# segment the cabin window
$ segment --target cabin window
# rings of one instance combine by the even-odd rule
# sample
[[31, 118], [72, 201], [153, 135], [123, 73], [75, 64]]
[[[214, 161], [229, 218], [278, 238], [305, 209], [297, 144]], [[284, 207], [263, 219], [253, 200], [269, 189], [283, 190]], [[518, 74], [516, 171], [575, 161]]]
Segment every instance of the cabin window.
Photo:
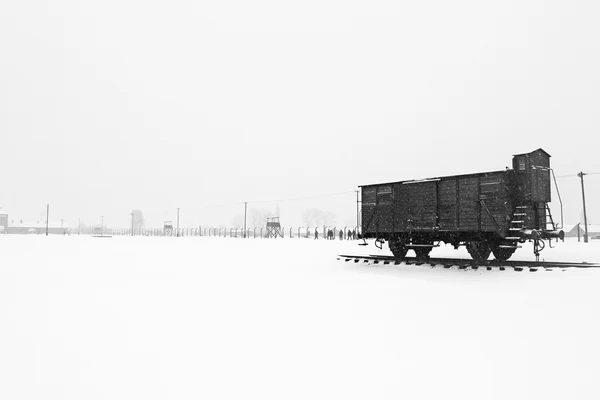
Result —
[[523, 158], [519, 158], [518, 161], [518, 167], [519, 171], [525, 171], [526, 167], [525, 166], [525, 159]]

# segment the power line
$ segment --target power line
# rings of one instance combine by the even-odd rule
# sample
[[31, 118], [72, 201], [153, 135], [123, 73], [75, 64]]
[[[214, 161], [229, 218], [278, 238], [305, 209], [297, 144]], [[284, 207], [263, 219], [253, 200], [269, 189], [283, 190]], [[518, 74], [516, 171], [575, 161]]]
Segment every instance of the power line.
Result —
[[262, 203], [270, 203], [279, 202], [296, 201], [305, 200], [319, 198], [328, 197], [345, 194], [354, 193], [355, 191], [353, 190], [351, 191], [347, 191], [334, 193], [317, 195], [313, 196], [303, 197], [293, 198], [274, 200], [254, 201], [250, 201], [247, 203], [255, 203], [253, 204]]
[[239, 202], [232, 203], [220, 204], [207, 205], [195, 207], [193, 208], [200, 209], [220, 208], [239, 206], [242, 202], [237, 201]]
[[219, 208], [239, 206], [241, 204], [255, 204], [274, 203], [278, 202], [299, 201], [303, 200], [335, 196], [345, 194], [354, 193], [357, 191], [354, 190], [350, 191], [338, 192], [334, 193], [322, 194], [311, 196], [292, 198], [273, 200], [241, 201], [223, 204], [202, 205], [194, 208], [200, 209]]
[[[580, 175], [578, 174], [571, 174], [569, 175], [558, 176], [555, 178], [559, 179], [560, 178], [573, 177], [577, 177]], [[586, 173], [586, 175], [600, 175], [600, 172], [594, 172], [592, 173]]]
[[557, 179], [569, 177], [576, 177], [579, 175], [575, 174], [570, 174], [572, 175], [564, 175], [555, 177], [557, 178]]

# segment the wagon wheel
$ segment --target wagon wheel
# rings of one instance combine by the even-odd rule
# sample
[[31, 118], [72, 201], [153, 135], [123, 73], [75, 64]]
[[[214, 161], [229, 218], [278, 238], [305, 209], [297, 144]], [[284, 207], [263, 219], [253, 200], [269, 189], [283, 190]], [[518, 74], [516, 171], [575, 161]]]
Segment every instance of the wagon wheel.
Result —
[[491, 252], [491, 249], [489, 245], [486, 241], [469, 241], [466, 245], [467, 250], [471, 256], [474, 260], [479, 262], [487, 260]]
[[[517, 248], [500, 248], [499, 245], [501, 244], [497, 244], [492, 246], [492, 252], [494, 255], [495, 259], [501, 261], [505, 261], [509, 259], [514, 253], [516, 249]], [[513, 244], [511, 243], [505, 243], [508, 244]]]
[[394, 257], [399, 258], [401, 259], [405, 257], [408, 249], [406, 247], [404, 243], [397, 239], [390, 239], [388, 242], [389, 247], [394, 256]]

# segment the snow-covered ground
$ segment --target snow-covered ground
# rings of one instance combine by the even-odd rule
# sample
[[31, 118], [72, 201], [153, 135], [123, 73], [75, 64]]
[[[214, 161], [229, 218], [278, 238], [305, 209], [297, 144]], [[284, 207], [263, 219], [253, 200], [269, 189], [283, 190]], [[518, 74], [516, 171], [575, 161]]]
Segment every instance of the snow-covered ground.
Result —
[[[600, 389], [596, 380], [600, 372], [600, 269], [578, 269], [530, 272], [442, 269], [423, 266], [354, 264], [336, 260], [336, 254], [390, 254], [373, 246], [359, 247], [353, 242], [295, 239], [262, 240], [254, 239], [129, 237], [95, 238], [84, 236], [4, 236], [0, 237], [0, 399], [420, 399], [599, 399]], [[577, 244], [576, 240], [558, 244], [542, 254], [548, 260], [599, 262], [600, 240]], [[445, 247], [433, 250], [432, 256], [465, 256], [465, 252]], [[530, 244], [516, 253], [516, 259], [533, 259]]]

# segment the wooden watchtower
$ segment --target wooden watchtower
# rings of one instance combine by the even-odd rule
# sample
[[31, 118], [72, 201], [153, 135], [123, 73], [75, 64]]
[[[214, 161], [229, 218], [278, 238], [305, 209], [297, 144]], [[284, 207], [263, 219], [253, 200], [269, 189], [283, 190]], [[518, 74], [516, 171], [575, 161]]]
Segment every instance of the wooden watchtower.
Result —
[[271, 218], [267, 218], [266, 237], [269, 238], [276, 238], [279, 236], [283, 238], [283, 234], [281, 230], [281, 226], [279, 221], [279, 217], [269, 217]]
[[173, 227], [173, 222], [171, 221], [164, 221], [163, 235], [166, 236], [172, 236], [174, 228]]

